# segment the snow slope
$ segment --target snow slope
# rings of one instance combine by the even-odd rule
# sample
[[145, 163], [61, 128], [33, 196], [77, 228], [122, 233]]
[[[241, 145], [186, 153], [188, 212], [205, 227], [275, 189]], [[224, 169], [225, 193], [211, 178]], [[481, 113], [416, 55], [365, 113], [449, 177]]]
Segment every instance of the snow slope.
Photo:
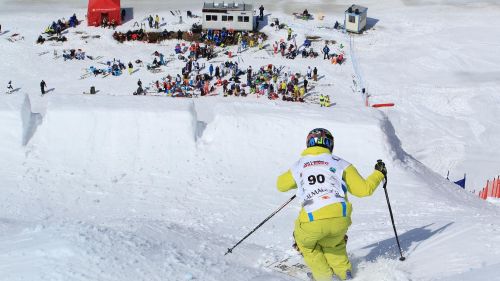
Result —
[[487, 180], [499, 174], [498, 134], [500, 121], [498, 111], [500, 83], [498, 78], [500, 73], [500, 58], [496, 55], [500, 42], [498, 29], [500, 8], [500, 1], [431, 1], [389, 1], [382, 3], [370, 1], [370, 15], [379, 20], [372, 31], [356, 38], [356, 52], [373, 102], [395, 102], [397, 106], [387, 113], [402, 140], [403, 146], [412, 155], [444, 177], [450, 169], [450, 178], [457, 180], [467, 173], [467, 190], [479, 190]]
[[[394, 27], [403, 21], [424, 24], [411, 18], [441, 8], [450, 16], [459, 8], [444, 2], [390, 1], [386, 3], [366, 2], [380, 19], [373, 30], [353, 39], [363, 78], [375, 101], [397, 101], [394, 109], [382, 111], [364, 107], [361, 97], [351, 91], [353, 71], [347, 37], [319, 26], [333, 23], [346, 3], [334, 4], [326, 22], [313, 21], [306, 23], [286, 17], [279, 7], [271, 12], [289, 21], [298, 34], [297, 43], [307, 34], [316, 34], [345, 43], [348, 63], [335, 67], [324, 61], [297, 60], [287, 61], [263, 51], [242, 53], [244, 67], [272, 63], [303, 72], [307, 64], [318, 65], [322, 78], [315, 86], [314, 94], [330, 93], [336, 105], [328, 109], [312, 104], [293, 104], [250, 97], [246, 99], [214, 97], [184, 100], [150, 96], [130, 96], [138, 78], [147, 83], [159, 77], [142, 70], [132, 76], [79, 79], [81, 70], [91, 62], [67, 62], [52, 59], [52, 54], [37, 56], [39, 51], [84, 46], [88, 54], [148, 61], [155, 48], [170, 53], [173, 41], [162, 46], [115, 44], [106, 30], [79, 28], [103, 36], [103, 40], [84, 43], [74, 34], [66, 46], [36, 46], [32, 43], [41, 29], [55, 18], [72, 15], [74, 9], [67, 3], [53, 10], [39, 10], [42, 4], [26, 9], [26, 2], [2, 1], [2, 28], [22, 32], [27, 39], [16, 43], [0, 40], [0, 46], [6, 57], [0, 84], [12, 79], [15, 87], [22, 87], [18, 94], [0, 96], [0, 172], [2, 197], [0, 203], [0, 280], [254, 280], [292, 280], [265, 268], [266, 264], [291, 254], [293, 222], [300, 208], [295, 201], [226, 257], [223, 253], [293, 194], [280, 194], [274, 187], [277, 175], [285, 170], [299, 157], [307, 131], [316, 127], [328, 127], [335, 135], [335, 153], [353, 163], [363, 175], [369, 175], [377, 159], [385, 159], [389, 172], [388, 190], [406, 260], [399, 263], [384, 193], [381, 187], [372, 198], [353, 198], [354, 211], [348, 248], [358, 281], [369, 280], [499, 280], [500, 245], [498, 208], [451, 184], [443, 178], [443, 169], [452, 164], [489, 175], [499, 164], [489, 159], [498, 134], [493, 113], [497, 99], [474, 81], [468, 83], [447, 78], [449, 70], [442, 61], [432, 76], [456, 83], [456, 92], [422, 85], [425, 62], [405, 64], [408, 49], [420, 54], [425, 47], [412, 41], [413, 34]], [[461, 14], [473, 17], [482, 12], [497, 13], [494, 1], [490, 6], [476, 5]], [[477, 52], [483, 67], [494, 72], [496, 65], [487, 65], [489, 45], [485, 43]], [[37, 84], [43, 78], [54, 91], [41, 99]], [[155, 11], [147, 1], [135, 11], [138, 18]], [[384, 50], [401, 59], [385, 64], [379, 62]], [[448, 39], [422, 36], [417, 38], [436, 45]], [[330, 6], [326, 1], [310, 1], [311, 10]], [[94, 96], [80, 94], [94, 84], [101, 92]], [[303, 4], [295, 1], [284, 9], [302, 10]], [[451, 143], [464, 150], [447, 150], [439, 143]], [[175, 62], [165, 70], [174, 74], [182, 64]], [[286, 35], [267, 29], [273, 41]], [[195, 9], [196, 3], [187, 1], [177, 7]], [[452, 105], [444, 109], [437, 104], [447, 97]], [[442, 23], [438, 19], [429, 18], [429, 28]], [[412, 94], [401, 91], [400, 78]], [[29, 72], [18, 65], [30, 60]], [[459, 36], [463, 32], [450, 29], [447, 33]], [[85, 6], [80, 4], [76, 11], [83, 15]], [[408, 24], [407, 29], [417, 32], [421, 29]], [[468, 140], [476, 136], [474, 150]], [[456, 129], [463, 138], [453, 136]], [[491, 81], [492, 90], [499, 85]], [[478, 25], [487, 25], [477, 18]]]

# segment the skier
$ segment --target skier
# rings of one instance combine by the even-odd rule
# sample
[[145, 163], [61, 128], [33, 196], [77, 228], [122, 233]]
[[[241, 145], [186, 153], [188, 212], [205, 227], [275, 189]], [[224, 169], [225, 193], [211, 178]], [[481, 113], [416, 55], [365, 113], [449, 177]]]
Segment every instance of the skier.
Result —
[[302, 202], [302, 207], [298, 217], [295, 222], [294, 237], [299, 248], [316, 281], [331, 281], [334, 274], [343, 280], [352, 279], [352, 268], [347, 255], [345, 235], [351, 222], [352, 205], [347, 199], [346, 191], [358, 197], [370, 196], [374, 192], [387, 173], [385, 165], [380, 159], [375, 166], [375, 171], [365, 180], [353, 165], [343, 159], [332, 154], [334, 146], [334, 138], [328, 130], [321, 128], [317, 128], [309, 132], [306, 141], [307, 148], [302, 153], [302, 157], [285, 173], [279, 176], [277, 182], [278, 191], [284, 192], [297, 188], [297, 198]]
[[40, 83], [42, 97], [46, 92], [45, 91], [46, 84], [44, 80], [43, 79]]
[[10, 94], [11, 94], [13, 90], [12, 82], [10, 81], [9, 80], [7, 88], [7, 92], [5, 93]]

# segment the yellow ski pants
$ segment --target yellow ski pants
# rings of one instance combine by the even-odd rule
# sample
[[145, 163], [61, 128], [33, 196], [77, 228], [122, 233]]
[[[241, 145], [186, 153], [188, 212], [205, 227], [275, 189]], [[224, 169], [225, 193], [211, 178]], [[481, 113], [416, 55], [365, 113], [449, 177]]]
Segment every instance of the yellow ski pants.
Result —
[[346, 271], [351, 270], [351, 264], [348, 259], [346, 249], [346, 243], [344, 237], [352, 220], [348, 217], [336, 217], [309, 222], [301, 222], [297, 219], [295, 223], [295, 227], [294, 234], [297, 245], [303, 255], [305, 262], [311, 270], [315, 281], [331, 281], [334, 273], [344, 281], [346, 277]]

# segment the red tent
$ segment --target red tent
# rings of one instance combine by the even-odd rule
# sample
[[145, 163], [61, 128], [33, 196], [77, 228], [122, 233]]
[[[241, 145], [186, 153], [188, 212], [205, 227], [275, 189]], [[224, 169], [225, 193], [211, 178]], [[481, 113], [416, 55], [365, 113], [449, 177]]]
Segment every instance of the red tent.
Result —
[[104, 18], [110, 23], [113, 21], [118, 25], [122, 24], [121, 23], [121, 15], [120, 0], [89, 0], [88, 7], [88, 11], [87, 18], [89, 26], [100, 26]]

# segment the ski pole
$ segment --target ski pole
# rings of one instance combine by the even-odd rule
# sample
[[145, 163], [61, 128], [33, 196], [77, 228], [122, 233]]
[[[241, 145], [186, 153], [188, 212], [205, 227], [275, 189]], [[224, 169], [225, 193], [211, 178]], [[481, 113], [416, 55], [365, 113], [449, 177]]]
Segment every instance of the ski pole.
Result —
[[295, 199], [296, 195], [293, 195], [289, 200], [282, 205], [275, 211], [265, 219], [250, 232], [234, 245], [233, 247], [229, 248], [225, 254], [226, 256], [228, 253], [232, 253], [232, 250], [236, 247], [247, 238], [254, 232], [259, 228], [266, 222], [276, 214], [294, 199]]
[[394, 232], [398, 247], [399, 248], [400, 256], [399, 260], [404, 262], [405, 258], [403, 255], [398, 236], [395, 224], [391, 207], [388, 195], [387, 188], [387, 175], [385, 175], [385, 181], [383, 187], [387, 201], [388, 206], [390, 214], [390, 216]]

